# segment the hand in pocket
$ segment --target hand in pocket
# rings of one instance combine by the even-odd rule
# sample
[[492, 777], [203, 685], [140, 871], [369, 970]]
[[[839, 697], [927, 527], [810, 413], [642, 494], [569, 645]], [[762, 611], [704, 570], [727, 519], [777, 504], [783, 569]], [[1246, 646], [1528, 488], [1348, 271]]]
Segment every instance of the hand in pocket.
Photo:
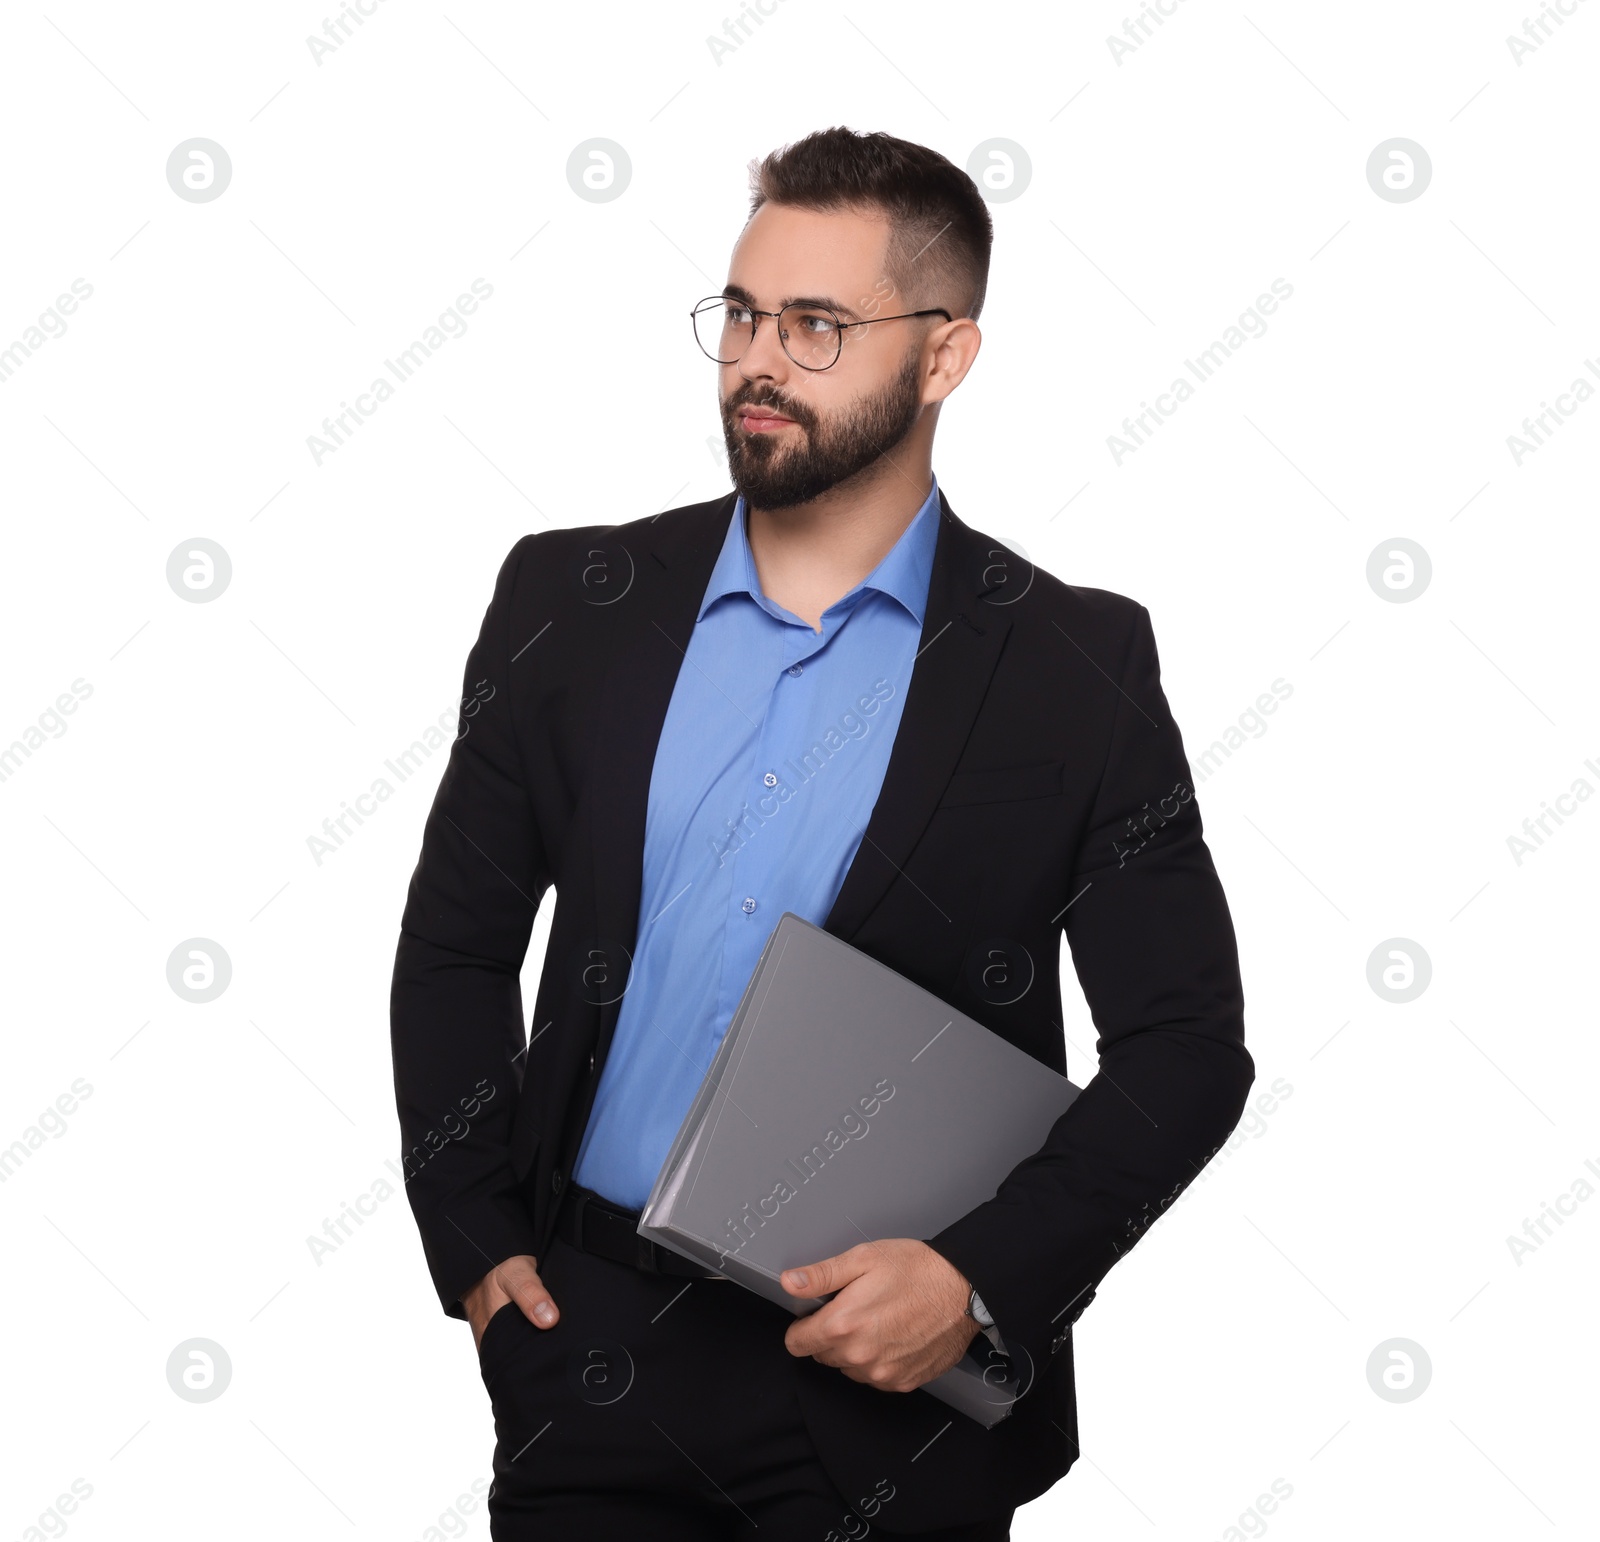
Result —
[[537, 1272], [536, 1259], [531, 1255], [516, 1255], [501, 1262], [460, 1298], [472, 1328], [475, 1346], [480, 1347], [490, 1320], [504, 1305], [513, 1304], [536, 1326], [543, 1329], [554, 1326], [559, 1319], [559, 1311]]

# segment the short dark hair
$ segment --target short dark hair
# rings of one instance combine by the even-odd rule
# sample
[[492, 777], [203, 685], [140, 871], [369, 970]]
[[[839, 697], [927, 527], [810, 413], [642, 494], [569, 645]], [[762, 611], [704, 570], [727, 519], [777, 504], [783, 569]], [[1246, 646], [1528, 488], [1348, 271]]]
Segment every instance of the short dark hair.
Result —
[[751, 163], [751, 217], [767, 202], [822, 211], [849, 208], [873, 209], [888, 217], [890, 230], [886, 261], [898, 292], [911, 297], [912, 309], [943, 302], [953, 315], [978, 319], [985, 297], [993, 236], [993, 223], [977, 185], [961, 168], [929, 148], [879, 132], [864, 133], [837, 126], [814, 132]]

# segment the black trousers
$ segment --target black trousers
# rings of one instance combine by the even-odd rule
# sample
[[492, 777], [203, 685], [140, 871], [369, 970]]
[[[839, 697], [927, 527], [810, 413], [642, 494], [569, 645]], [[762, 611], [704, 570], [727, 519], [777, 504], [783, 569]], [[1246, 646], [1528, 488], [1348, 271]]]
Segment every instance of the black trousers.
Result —
[[[497, 1440], [488, 1506], [493, 1542], [639, 1542], [732, 1542], [856, 1542], [874, 1532], [894, 1534], [894, 1486], [886, 1478], [863, 1494], [843, 1494], [829, 1481], [803, 1423], [783, 1339], [791, 1315], [729, 1281], [657, 1275], [573, 1248], [557, 1237], [540, 1261], [540, 1274], [562, 1314], [555, 1328], [540, 1329], [509, 1303], [492, 1316], [480, 1343], [480, 1367], [492, 1403]], [[919, 1533], [930, 1542], [1006, 1542], [1013, 1511], [1007, 1509], [986, 1524]]]

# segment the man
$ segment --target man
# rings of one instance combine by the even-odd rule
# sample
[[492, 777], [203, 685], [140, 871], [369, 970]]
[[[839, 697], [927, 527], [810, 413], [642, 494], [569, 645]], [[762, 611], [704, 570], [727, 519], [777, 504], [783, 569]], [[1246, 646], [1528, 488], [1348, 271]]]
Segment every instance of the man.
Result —
[[[402, 921], [391, 1002], [395, 1075], [411, 1202], [443, 1310], [471, 1322], [496, 1420], [494, 1538], [849, 1537], [879, 1530], [964, 1542], [1007, 1537], [1013, 1510], [1064, 1474], [1078, 1454], [1071, 1329], [1103, 1276], [1225, 1140], [1252, 1084], [1234, 936], [1160, 678], [1149, 614], [1129, 598], [1063, 584], [957, 518], [930, 468], [938, 411], [977, 359], [992, 226], [972, 180], [938, 154], [891, 137], [832, 128], [765, 158], [723, 291], [694, 310], [695, 337], [716, 366], [734, 494], [646, 519], [525, 536], [505, 559], [467, 667], [461, 729], [430, 815]], [[932, 1238], [874, 1238], [784, 1276], [787, 1290], [828, 1303], [799, 1318], [636, 1237], [635, 1219], [771, 928], [786, 909], [822, 925], [1064, 1074], [1058, 951], [1063, 930], [1098, 1030], [1099, 1074], [991, 1198]], [[989, 1430], [917, 1389], [954, 1364], [991, 1323], [1025, 1384], [1010, 1416]], [[553, 883], [558, 895], [530, 1035], [517, 979], [540, 900]]]

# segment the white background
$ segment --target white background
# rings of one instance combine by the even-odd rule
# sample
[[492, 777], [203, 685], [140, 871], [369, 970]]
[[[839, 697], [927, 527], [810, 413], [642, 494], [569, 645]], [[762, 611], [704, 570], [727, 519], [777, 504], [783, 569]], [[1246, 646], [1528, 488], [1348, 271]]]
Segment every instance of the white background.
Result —
[[[525, 531], [630, 520], [725, 491], [711, 368], [694, 350], [684, 312], [723, 283], [751, 157], [833, 122], [927, 142], [958, 163], [995, 137], [1026, 150], [1031, 180], [993, 211], [997, 234], [981, 358], [945, 414], [933, 464], [955, 511], [1068, 581], [1129, 593], [1152, 611], [1169, 698], [1193, 761], [1279, 679], [1293, 692], [1198, 789], [1240, 939], [1258, 1093], [1282, 1092], [1110, 1275], [1076, 1333], [1083, 1460], [1013, 1534], [1113, 1538], [1591, 1535], [1600, 1199], [1595, 1086], [1591, 798], [1517, 862], [1507, 840], [1600, 762], [1592, 663], [1596, 404], [1583, 403], [1519, 466], [1506, 440], [1599, 358], [1593, 189], [1600, 5], [1584, 5], [1518, 63], [1525, 3], [1324, 6], [1186, 1], [1119, 63], [1109, 46], [1131, 3], [955, 8], [790, 1], [718, 62], [723, 5], [532, 7], [388, 1], [318, 64], [319, 4], [17, 7], [4, 16], [2, 349], [81, 278], [94, 293], [0, 384], [4, 525], [0, 746], [23, 737], [79, 679], [93, 692], [0, 782], [7, 974], [0, 1145], [22, 1140], [63, 1093], [75, 1107], [0, 1183], [7, 1334], [0, 1537], [21, 1537], [76, 1479], [93, 1491], [64, 1523], [82, 1538], [487, 1536], [456, 1498], [488, 1480], [493, 1430], [466, 1326], [441, 1316], [398, 1184], [386, 1008], [397, 926], [442, 754], [319, 865], [307, 840], [454, 703], [499, 561]], [[306, 440], [479, 277], [494, 295], [344, 446], [317, 464]], [[1294, 295], [1120, 466], [1106, 440], [1278, 279]], [[1426, 148], [1432, 182], [1409, 203], [1379, 198], [1365, 175], [1373, 147], [1398, 135]], [[227, 551], [232, 583], [212, 604], [184, 603], [166, 581], [168, 556], [200, 537]], [[1388, 603], [1366, 581], [1369, 553], [1398, 537], [1428, 552], [1432, 583], [1410, 603]], [[166, 159], [193, 136], [225, 147], [233, 179], [214, 202], [176, 197]], [[226, 950], [232, 984], [202, 1006], [167, 985], [168, 955], [197, 936]], [[193, 1337], [225, 1348], [233, 1379], [206, 1404], [173, 1395], [166, 1359]], [[1368, 1385], [1368, 1356], [1394, 1338], [1421, 1345], [1432, 1365], [1423, 1395], [1392, 1403]], [[591, 137], [625, 147], [632, 180], [604, 204], [574, 194], [567, 157]], [[1432, 983], [1404, 1005], [1368, 985], [1368, 956], [1395, 937], [1426, 951]], [[395, 1194], [319, 1265], [306, 1238], [385, 1179]], [[1573, 1214], [1519, 1261], [1506, 1240], [1562, 1195]], [[1075, 1080], [1093, 1069], [1082, 1006], [1067, 1024]], [[553, 894], [528, 955], [536, 979]]]

